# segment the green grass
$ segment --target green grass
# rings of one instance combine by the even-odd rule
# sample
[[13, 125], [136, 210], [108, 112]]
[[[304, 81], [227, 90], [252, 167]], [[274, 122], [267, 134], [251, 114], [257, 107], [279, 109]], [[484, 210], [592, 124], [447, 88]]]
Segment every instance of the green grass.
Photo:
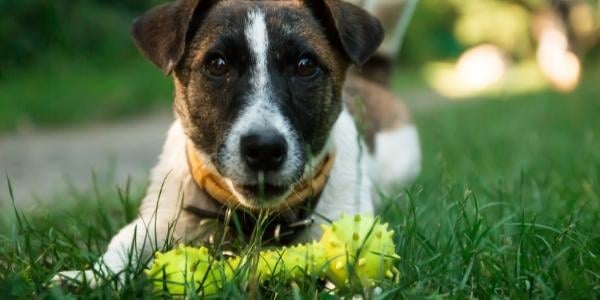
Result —
[[56, 55], [49, 55], [42, 63], [25, 70], [12, 70], [11, 75], [0, 80], [0, 132], [11, 130], [25, 126], [44, 127], [72, 125], [101, 120], [108, 121], [133, 114], [147, 112], [160, 107], [167, 107], [172, 101], [172, 84], [161, 74], [160, 70], [136, 54], [128, 59], [121, 58], [117, 61], [111, 58], [87, 60], [83, 57], [67, 58]]
[[[382, 282], [383, 292], [378, 298], [546, 298], [595, 299], [600, 293], [600, 175], [600, 99], [597, 94], [600, 70], [593, 69], [577, 92], [568, 95], [546, 92], [515, 97], [498, 97], [442, 104], [417, 111], [415, 117], [420, 129], [424, 153], [423, 175], [398, 199], [389, 199], [380, 210], [381, 216], [395, 228], [397, 249], [402, 258], [397, 265], [403, 274], [399, 283]], [[41, 209], [19, 215], [19, 219], [5, 218], [0, 228], [0, 295], [28, 298], [149, 298], [152, 290], [138, 267], [128, 271], [137, 275], [120, 290], [115, 290], [111, 283], [94, 290], [83, 287], [64, 288], [47, 287], [48, 280], [59, 270], [88, 268], [103, 251], [110, 237], [123, 225], [134, 217], [141, 190], [115, 192], [99, 188], [94, 192], [82, 193], [64, 198], [75, 198], [71, 205], [49, 211]], [[221, 297], [306, 298], [333, 299], [314, 279], [288, 284], [276, 280], [247, 295], [248, 282], [240, 278], [227, 285]], [[0, 195], [2, 210], [10, 210], [9, 195]]]

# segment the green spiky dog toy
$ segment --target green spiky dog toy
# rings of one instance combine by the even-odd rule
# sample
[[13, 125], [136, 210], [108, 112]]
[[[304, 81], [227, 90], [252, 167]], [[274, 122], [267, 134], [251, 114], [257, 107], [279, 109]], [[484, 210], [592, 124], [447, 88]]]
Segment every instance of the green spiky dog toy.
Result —
[[395, 270], [393, 266], [393, 260], [399, 258], [395, 252], [395, 246], [392, 238], [394, 230], [388, 230], [388, 224], [381, 224], [379, 220], [370, 215], [342, 216], [340, 219], [329, 226], [323, 225], [323, 234], [320, 244], [325, 248], [325, 255], [328, 259], [327, 278], [338, 287], [349, 286], [354, 278], [359, 279], [363, 287], [373, 287], [377, 282], [382, 280], [386, 277], [393, 279]]
[[184, 295], [189, 290], [205, 295], [213, 294], [219, 290], [220, 286], [221, 278], [218, 273], [214, 271], [217, 267], [217, 263], [210, 255], [207, 248], [202, 247], [198, 248], [181, 246], [165, 253], [157, 252], [152, 267], [144, 272], [152, 279], [155, 290], [164, 290], [173, 295]]
[[327, 260], [324, 247], [318, 242], [314, 242], [309, 244], [293, 246], [294, 247], [284, 247], [280, 249], [266, 251], [262, 251], [259, 256], [258, 269], [259, 275], [259, 279], [267, 279], [276, 276], [282, 276], [287, 279], [297, 279], [302, 276], [315, 274], [319, 276], [325, 275], [326, 265]]
[[[330, 225], [323, 225], [323, 236], [319, 242], [259, 252], [256, 269], [257, 278], [262, 282], [275, 276], [291, 280], [306, 276], [318, 276], [329, 280], [338, 287], [344, 289], [354, 289], [358, 286], [369, 288], [375, 286], [378, 281], [395, 276], [399, 273], [393, 266], [393, 261], [399, 258], [395, 253], [395, 246], [392, 239], [393, 231], [388, 229], [386, 224], [381, 224], [378, 218], [369, 215], [343, 216]], [[225, 280], [231, 280], [236, 269], [245, 263], [245, 258], [236, 257], [222, 261], [215, 261], [209, 254], [207, 248], [194, 248], [181, 246], [166, 253], [157, 253], [151, 268], [145, 272], [153, 282], [156, 290], [167, 291], [172, 295], [181, 295], [192, 289], [202, 295], [209, 295], [218, 292]], [[361, 285], [355, 285], [357, 279]]]

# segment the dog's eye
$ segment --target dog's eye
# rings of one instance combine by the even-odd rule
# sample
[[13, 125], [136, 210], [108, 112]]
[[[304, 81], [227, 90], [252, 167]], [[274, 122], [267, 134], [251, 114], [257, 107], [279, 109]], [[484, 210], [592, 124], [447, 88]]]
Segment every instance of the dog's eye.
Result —
[[204, 67], [205, 71], [210, 75], [216, 77], [221, 77], [226, 75], [229, 71], [229, 67], [226, 61], [223, 57], [219, 56], [215, 56], [217, 57], [210, 58]]
[[298, 62], [296, 68], [296, 74], [303, 77], [310, 77], [314, 75], [319, 71], [319, 67], [317, 63], [312, 59], [308, 57], [302, 57]]

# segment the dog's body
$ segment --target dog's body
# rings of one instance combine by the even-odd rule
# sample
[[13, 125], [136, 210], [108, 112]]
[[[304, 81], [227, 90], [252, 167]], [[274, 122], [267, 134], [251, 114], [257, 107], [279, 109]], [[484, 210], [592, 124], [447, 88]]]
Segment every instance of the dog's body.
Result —
[[[124, 269], [132, 258], [143, 259], [150, 257], [152, 251], [170, 241], [211, 240], [212, 233], [197, 231], [210, 219], [186, 209], [190, 207], [208, 211], [236, 208], [253, 212], [286, 210], [299, 182], [309, 181], [326, 156], [334, 162], [326, 182], [308, 197], [317, 204], [313, 207], [316, 223], [299, 233], [295, 240], [308, 239], [320, 235], [318, 223], [338, 218], [340, 214], [373, 212], [373, 183], [387, 190], [397, 183], [405, 185], [420, 172], [420, 150], [416, 129], [409, 121], [408, 114], [393, 95], [374, 84], [353, 75], [345, 86], [347, 69], [351, 63], [361, 64], [374, 52], [383, 37], [378, 21], [359, 8], [334, 0], [278, 1], [217, 1], [179, 0], [153, 10], [136, 21], [132, 32], [141, 51], [166, 73], [173, 73], [176, 89], [176, 120], [170, 128], [158, 165], [152, 171], [151, 182], [140, 209], [139, 218], [125, 227], [115, 236], [95, 269], [116, 273]], [[195, 175], [190, 165], [190, 155], [203, 157], [205, 169], [216, 175], [230, 194], [227, 203], [218, 200]], [[85, 275], [90, 280], [95, 277], [89, 272], [64, 272], [61, 276], [71, 278]], [[364, 120], [361, 133], [356, 127], [354, 117]]]

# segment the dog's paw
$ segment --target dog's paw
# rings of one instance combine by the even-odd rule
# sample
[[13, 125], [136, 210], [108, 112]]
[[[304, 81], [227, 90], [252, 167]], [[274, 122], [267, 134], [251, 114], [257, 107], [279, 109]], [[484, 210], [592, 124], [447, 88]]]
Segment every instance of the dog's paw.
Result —
[[62, 286], [77, 285], [86, 285], [92, 288], [97, 287], [100, 281], [93, 270], [83, 270], [81, 271], [63, 271], [56, 274], [51, 280], [51, 284], [56, 285]]

